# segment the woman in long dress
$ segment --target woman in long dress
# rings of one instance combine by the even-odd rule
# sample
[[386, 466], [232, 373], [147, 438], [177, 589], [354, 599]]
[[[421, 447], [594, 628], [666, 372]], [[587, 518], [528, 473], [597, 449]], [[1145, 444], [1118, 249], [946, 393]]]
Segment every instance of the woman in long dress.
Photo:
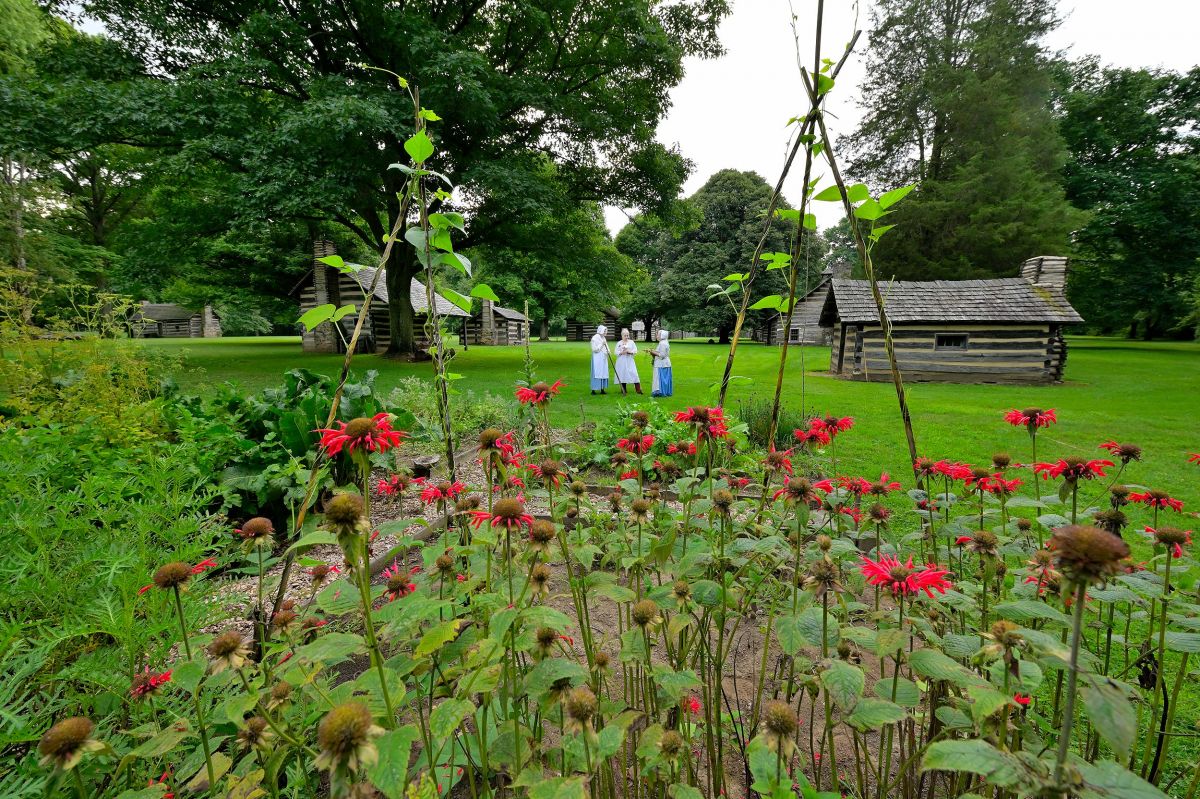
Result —
[[620, 385], [622, 395], [627, 394], [627, 384], [633, 384], [637, 394], [642, 394], [635, 356], [638, 350], [636, 344], [631, 338], [629, 329], [622, 329], [621, 338], [616, 347], [616, 361], [615, 366], [616, 378]]
[[654, 360], [652, 387], [652, 396], [659, 397], [669, 397], [673, 395], [673, 380], [672, 365], [670, 357], [669, 330], [660, 330], [658, 335], [659, 341], [655, 349], [651, 350], [651, 354]]
[[594, 396], [598, 392], [605, 395], [609, 379], [609, 368], [610, 352], [606, 337], [607, 327], [601, 324], [591, 339], [591, 392]]

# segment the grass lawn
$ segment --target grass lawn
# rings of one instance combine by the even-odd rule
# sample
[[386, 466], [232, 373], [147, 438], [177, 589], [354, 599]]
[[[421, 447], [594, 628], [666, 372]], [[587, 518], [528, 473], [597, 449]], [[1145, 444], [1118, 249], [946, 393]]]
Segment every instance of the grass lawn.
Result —
[[[1039, 436], [1039, 460], [1074, 454], [1101, 457], [1097, 444], [1111, 438], [1143, 445], [1146, 462], [1132, 465], [1126, 481], [1160, 487], [1194, 505], [1199, 499], [1200, 468], [1186, 464], [1187, 452], [1200, 452], [1200, 344], [1173, 342], [1140, 343], [1116, 339], [1072, 337], [1065, 384], [1033, 387], [915, 383], [907, 388], [920, 453], [984, 463], [994, 451], [1007, 451], [1017, 460], [1028, 460], [1028, 435], [1002, 422], [1001, 413], [1011, 407], [1057, 408], [1060, 423]], [[791, 349], [784, 389], [784, 403], [797, 410], [855, 416], [857, 424], [852, 435], [842, 438], [838, 456], [848, 472], [870, 474], [885, 470], [902, 475], [908, 471], [905, 444], [891, 383], [857, 383], [827, 376], [829, 348]], [[342, 357], [301, 353], [298, 337], [145, 340], [144, 347], [184, 353], [186, 366], [179, 378], [184, 388], [199, 391], [230, 380], [251, 391], [279, 382], [282, 373], [295, 366], [336, 375]], [[531, 345], [539, 376], [548, 380], [563, 378], [568, 385], [553, 405], [553, 421], [563, 426], [620, 412], [621, 397], [591, 397], [587, 386], [588, 351], [585, 343], [549, 342]], [[672, 344], [676, 395], [665, 401], [671, 409], [712, 402], [727, 352], [726, 346], [681, 342]], [[518, 347], [476, 347], [455, 357], [450, 370], [465, 375], [458, 388], [510, 396], [524, 356]], [[771, 398], [780, 349], [750, 343], [739, 348], [734, 374], [748, 378], [731, 387], [728, 406], [735, 414], [738, 400], [756, 395]], [[432, 365], [401, 363], [369, 355], [356, 358], [356, 371], [378, 369], [384, 390], [406, 375], [431, 376]], [[648, 394], [650, 373], [646, 358], [639, 361]]]

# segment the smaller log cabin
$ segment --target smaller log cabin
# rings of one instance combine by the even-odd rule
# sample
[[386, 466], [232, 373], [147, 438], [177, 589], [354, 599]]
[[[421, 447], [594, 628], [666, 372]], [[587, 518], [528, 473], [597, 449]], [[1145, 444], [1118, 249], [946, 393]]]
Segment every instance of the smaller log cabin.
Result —
[[[1062, 380], [1067, 353], [1063, 327], [1084, 321], [1063, 296], [1068, 259], [1055, 256], [1039, 256], [1022, 263], [1020, 277], [984, 280], [899, 282], [880, 285], [892, 331], [897, 362], [906, 381], [1002, 383], [1048, 383]], [[891, 375], [878, 314], [868, 281], [833, 279], [828, 289], [820, 323], [832, 327], [831, 372], [854, 380], [891, 380]]]
[[205, 305], [199, 312], [173, 304], [142, 302], [132, 314], [130, 320], [130, 328], [135, 338], [160, 338], [175, 337], [208, 338], [222, 337], [220, 319], [211, 306]]
[[[802, 295], [797, 297], [787, 338], [788, 344], [827, 345], [831, 342], [832, 329], [822, 325], [820, 320], [831, 281], [850, 277], [851, 264], [840, 262], [827, 267], [821, 274], [817, 282]], [[786, 314], [773, 314], [755, 330], [755, 340], [768, 345], [782, 345], [785, 337]]]
[[602, 324], [607, 327], [606, 339], [613, 341], [619, 339], [622, 320], [622, 313], [614, 307], [609, 307], [599, 314], [595, 320], [568, 319], [566, 323], [566, 341], [589, 341], [596, 331], [596, 326]]
[[[349, 275], [314, 259], [313, 270], [290, 292], [299, 298], [301, 314], [320, 305], [331, 304], [340, 307], [349, 303], [360, 309], [366, 292], [371, 286], [377, 271], [371, 267], [365, 267]], [[389, 297], [383, 275], [375, 285], [369, 320], [364, 330], [357, 349], [361, 352], [385, 352], [390, 343], [391, 331], [388, 307]], [[325, 353], [342, 353], [346, 350], [343, 338], [350, 340], [358, 314], [350, 314], [338, 322], [343, 335], [339, 337], [328, 322], [302, 332], [302, 347], [304, 352]], [[428, 349], [429, 343], [423, 331], [426, 320], [427, 298], [425, 285], [415, 278], [410, 283], [410, 300], [414, 309], [414, 334], [418, 349]], [[467, 313], [439, 294], [435, 297], [438, 313], [443, 317], [469, 317]], [[332, 242], [319, 241], [314, 243], [314, 258], [336, 254]]]
[[491, 300], [482, 300], [477, 311], [463, 322], [462, 342], [467, 346], [514, 345], [523, 345], [529, 336], [529, 320], [521, 312], [494, 304]]

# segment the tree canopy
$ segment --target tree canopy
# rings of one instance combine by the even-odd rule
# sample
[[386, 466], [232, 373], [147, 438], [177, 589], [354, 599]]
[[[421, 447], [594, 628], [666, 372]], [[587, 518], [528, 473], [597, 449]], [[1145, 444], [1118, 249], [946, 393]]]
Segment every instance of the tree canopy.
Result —
[[[404, 177], [388, 165], [405, 160], [403, 142], [412, 132], [411, 103], [391, 72], [418, 86], [422, 106], [436, 112], [437, 168], [459, 187], [447, 206], [467, 213], [469, 224], [461, 248], [499, 243], [517, 225], [540, 225], [565, 196], [574, 206], [603, 202], [650, 209], [673, 200], [689, 168], [684, 158], [653, 140], [670, 88], [682, 78], [682, 58], [720, 53], [715, 27], [728, 11], [726, 0], [681, 0], [666, 5], [649, 0], [501, 2], [455, 0], [439, 3], [346, 4], [329, 0], [285, 4], [254, 2], [236, 4], [97, 0], [84, 4], [85, 13], [103, 22], [115, 41], [75, 42], [82, 73], [97, 63], [97, 52], [119, 47], [103, 74], [54, 78], [19, 88], [23, 135], [37, 150], [73, 153], [116, 142], [154, 148], [187, 165], [219, 165], [227, 197], [237, 200], [230, 225], [284, 219], [339, 224], [377, 252], [399, 207], [396, 195]], [[412, 310], [404, 287], [419, 267], [409, 248], [396, 247], [386, 273], [392, 301], [393, 346], [402, 351], [412, 346]], [[52, 123], [71, 119], [70, 131]]]

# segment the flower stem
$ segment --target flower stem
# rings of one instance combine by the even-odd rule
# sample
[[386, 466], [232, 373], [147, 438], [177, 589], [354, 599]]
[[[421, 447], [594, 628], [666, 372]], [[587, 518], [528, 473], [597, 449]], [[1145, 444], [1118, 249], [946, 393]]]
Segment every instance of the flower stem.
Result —
[[1075, 587], [1071, 641], [1068, 669], [1067, 689], [1065, 713], [1060, 735], [1054, 772], [1054, 783], [1061, 789], [1063, 785], [1062, 775], [1070, 745], [1074, 714], [1078, 668], [1078, 658], [1083, 632], [1083, 614], [1085, 602], [1087, 583], [1080, 580]]

